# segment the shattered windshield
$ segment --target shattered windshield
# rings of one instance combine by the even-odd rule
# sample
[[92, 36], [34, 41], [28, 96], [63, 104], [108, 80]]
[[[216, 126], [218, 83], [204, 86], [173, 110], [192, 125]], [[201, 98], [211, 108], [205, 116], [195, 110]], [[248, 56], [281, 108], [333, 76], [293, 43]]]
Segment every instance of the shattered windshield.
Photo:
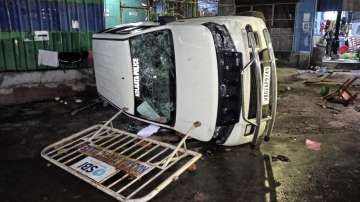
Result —
[[162, 123], [172, 124], [174, 120], [175, 108], [175, 62], [172, 36], [170, 30], [162, 30], [144, 34], [130, 38], [129, 42], [130, 42], [132, 64], [135, 101], [135, 108], [136, 114], [146, 119]]

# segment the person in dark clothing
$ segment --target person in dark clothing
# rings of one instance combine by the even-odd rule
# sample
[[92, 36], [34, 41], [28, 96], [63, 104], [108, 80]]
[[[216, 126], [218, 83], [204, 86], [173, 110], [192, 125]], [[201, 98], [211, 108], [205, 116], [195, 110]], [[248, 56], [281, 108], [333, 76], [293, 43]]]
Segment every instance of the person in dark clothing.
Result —
[[341, 20], [340, 31], [340, 35], [344, 37], [348, 37], [349, 33], [349, 25], [347, 21], [347, 18], [345, 17], [344, 16]]
[[324, 39], [325, 39], [327, 43], [326, 46], [326, 55], [327, 57], [331, 57], [332, 45], [333, 45], [334, 35], [332, 24], [330, 20], [328, 20], [326, 21], [325, 32]]

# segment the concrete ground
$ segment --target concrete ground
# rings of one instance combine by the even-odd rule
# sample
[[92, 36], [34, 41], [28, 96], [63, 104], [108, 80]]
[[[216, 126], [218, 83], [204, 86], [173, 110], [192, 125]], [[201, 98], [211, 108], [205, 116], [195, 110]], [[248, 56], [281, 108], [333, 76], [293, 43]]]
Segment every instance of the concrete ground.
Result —
[[[226, 148], [207, 143], [195, 143], [194, 148], [203, 153], [203, 158], [197, 162], [197, 170], [193, 172], [187, 172], [153, 199], [156, 201], [260, 201], [359, 201], [360, 195], [360, 113], [354, 110], [354, 104], [347, 107], [323, 102], [319, 97], [319, 86], [306, 86], [302, 83], [304, 78], [289, 75], [297, 74], [295, 70], [291, 69], [279, 68], [279, 99], [277, 122], [270, 142], [262, 144], [259, 150], [253, 151], [246, 145], [236, 147]], [[83, 104], [75, 104], [69, 98], [67, 106], [56, 101], [13, 106], [0, 107], [0, 201], [9, 202], [31, 201], [38, 202], [45, 201], [58, 202], [62, 201], [87, 202], [94, 201], [111, 202], [116, 200], [58, 168], [49, 164], [40, 157], [40, 152], [45, 146], [98, 122], [106, 120], [116, 111], [110, 107], [95, 106], [72, 117], [69, 112]], [[321, 143], [320, 150], [316, 151], [306, 147], [306, 139]], [[288, 158], [288, 162], [272, 158], [281, 155]], [[318, 106], [331, 105], [331, 109]], [[360, 105], [359, 99], [356, 104]]]

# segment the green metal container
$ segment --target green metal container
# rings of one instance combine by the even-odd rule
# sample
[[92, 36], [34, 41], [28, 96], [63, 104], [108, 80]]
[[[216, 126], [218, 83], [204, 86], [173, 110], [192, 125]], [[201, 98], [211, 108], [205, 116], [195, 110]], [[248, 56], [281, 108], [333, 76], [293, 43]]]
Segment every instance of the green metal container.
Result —
[[[0, 72], [17, 71], [27, 71], [69, 68], [69, 66], [60, 65], [60, 67], [38, 66], [38, 53], [39, 49], [61, 52], [70, 52], [75, 53], [91, 50], [91, 38], [92, 34], [104, 29], [103, 0], [34, 0], [12, 1], [0, 1]], [[35, 31], [48, 31], [48, 40], [39, 41], [35, 40]], [[85, 61], [80, 65], [71, 66], [71, 68], [88, 67], [90, 63]]]

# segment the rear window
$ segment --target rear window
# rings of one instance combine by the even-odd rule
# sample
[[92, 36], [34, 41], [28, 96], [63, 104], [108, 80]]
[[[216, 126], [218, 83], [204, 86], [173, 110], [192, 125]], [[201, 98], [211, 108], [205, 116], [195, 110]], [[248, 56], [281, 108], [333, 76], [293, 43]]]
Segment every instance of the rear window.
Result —
[[135, 101], [135, 110], [136, 114], [146, 119], [160, 123], [173, 124], [175, 117], [175, 99], [176, 93], [175, 60], [172, 35], [170, 30], [161, 30], [136, 36], [129, 39], [133, 72], [133, 77]]

